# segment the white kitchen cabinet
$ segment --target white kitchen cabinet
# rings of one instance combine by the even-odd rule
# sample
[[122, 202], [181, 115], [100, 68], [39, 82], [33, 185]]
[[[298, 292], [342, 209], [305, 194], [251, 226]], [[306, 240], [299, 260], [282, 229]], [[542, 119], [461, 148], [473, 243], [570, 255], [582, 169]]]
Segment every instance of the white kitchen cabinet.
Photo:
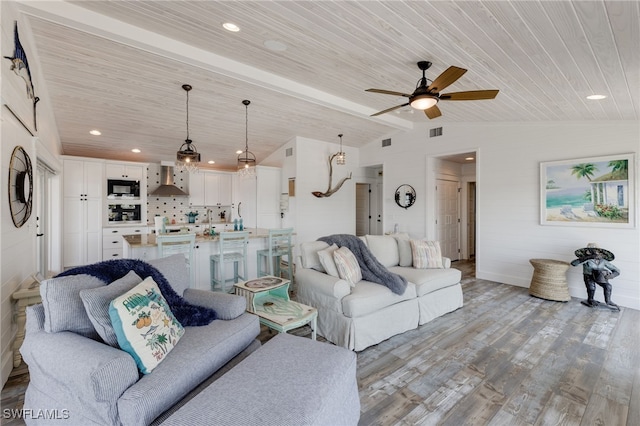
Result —
[[104, 163], [100, 161], [94, 161], [82, 159], [65, 159], [63, 171], [63, 267], [72, 267], [102, 261], [102, 232], [104, 173]]
[[105, 174], [107, 179], [115, 179], [130, 180], [143, 181], [145, 174], [145, 166], [140, 164], [120, 163], [111, 162], [107, 162], [105, 166]]
[[231, 175], [227, 173], [219, 173], [207, 171], [200, 171], [200, 173], [189, 175], [189, 200], [190, 206], [227, 206], [232, 204]]
[[144, 227], [117, 227], [103, 228], [102, 235], [102, 244], [103, 249], [102, 254], [102, 259], [105, 260], [121, 258], [123, 257], [123, 242], [122, 235], [147, 234], [148, 232], [148, 227]]

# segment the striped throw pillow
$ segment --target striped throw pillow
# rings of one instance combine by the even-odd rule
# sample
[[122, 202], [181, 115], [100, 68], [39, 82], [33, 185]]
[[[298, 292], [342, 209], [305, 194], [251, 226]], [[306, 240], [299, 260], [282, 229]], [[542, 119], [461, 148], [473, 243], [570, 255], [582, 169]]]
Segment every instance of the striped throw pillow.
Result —
[[413, 267], [417, 269], [438, 268], [444, 268], [439, 241], [410, 240], [413, 262]]
[[341, 247], [333, 252], [334, 258], [338, 273], [340, 278], [348, 282], [353, 287], [358, 282], [362, 280], [362, 275], [360, 267], [354, 254], [346, 247]]

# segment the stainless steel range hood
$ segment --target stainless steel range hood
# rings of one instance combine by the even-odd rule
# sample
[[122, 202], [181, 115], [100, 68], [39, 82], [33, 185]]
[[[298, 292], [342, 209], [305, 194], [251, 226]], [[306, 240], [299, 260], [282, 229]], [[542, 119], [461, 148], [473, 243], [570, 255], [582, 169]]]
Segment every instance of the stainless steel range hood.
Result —
[[173, 166], [162, 164], [160, 174], [161, 181], [160, 179], [161, 184], [158, 188], [149, 194], [150, 196], [163, 197], [183, 197], [188, 196], [188, 193], [175, 186], [173, 172]]

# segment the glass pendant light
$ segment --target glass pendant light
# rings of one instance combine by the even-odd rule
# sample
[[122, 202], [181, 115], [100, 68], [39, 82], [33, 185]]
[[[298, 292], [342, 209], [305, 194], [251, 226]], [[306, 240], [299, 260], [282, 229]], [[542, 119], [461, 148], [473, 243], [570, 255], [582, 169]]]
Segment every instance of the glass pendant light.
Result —
[[346, 153], [343, 151], [342, 146], [342, 138], [343, 134], [339, 134], [340, 142], [340, 150], [336, 155], [336, 164], [339, 165], [345, 165], [346, 163]]
[[237, 162], [237, 171], [239, 176], [244, 178], [248, 177], [252, 177], [256, 175], [256, 158], [254, 154], [248, 150], [248, 106], [251, 102], [248, 100], [243, 100], [242, 102], [245, 106], [245, 150], [238, 155]]
[[176, 166], [179, 170], [183, 170], [188, 172], [193, 173], [198, 171], [198, 165], [201, 159], [200, 155], [195, 147], [189, 137], [189, 92], [192, 88], [192, 86], [186, 84], [181, 86], [187, 92], [186, 111], [186, 118], [187, 136], [184, 143], [179, 149], [176, 155]]

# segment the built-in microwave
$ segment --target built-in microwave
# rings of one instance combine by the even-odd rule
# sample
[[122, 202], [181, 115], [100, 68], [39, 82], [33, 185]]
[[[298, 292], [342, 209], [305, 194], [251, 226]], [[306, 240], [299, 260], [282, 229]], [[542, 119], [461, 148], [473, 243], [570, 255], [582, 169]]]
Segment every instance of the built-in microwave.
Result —
[[110, 179], [107, 181], [108, 185], [108, 197], [112, 198], [116, 197], [129, 198], [136, 198], [140, 196], [140, 182], [131, 180], [118, 180]]

